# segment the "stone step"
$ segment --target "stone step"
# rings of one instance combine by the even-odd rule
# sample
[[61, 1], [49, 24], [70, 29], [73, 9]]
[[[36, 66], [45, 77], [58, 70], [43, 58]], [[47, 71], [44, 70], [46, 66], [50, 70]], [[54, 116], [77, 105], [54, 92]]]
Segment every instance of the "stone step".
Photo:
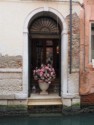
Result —
[[49, 98], [51, 99], [28, 99], [28, 106], [41, 105], [62, 105], [62, 102], [60, 98], [53, 99]]

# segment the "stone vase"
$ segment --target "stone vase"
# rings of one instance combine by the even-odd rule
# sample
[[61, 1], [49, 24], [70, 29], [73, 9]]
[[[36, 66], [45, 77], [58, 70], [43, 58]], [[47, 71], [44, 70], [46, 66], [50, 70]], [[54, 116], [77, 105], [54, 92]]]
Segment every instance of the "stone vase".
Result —
[[40, 94], [43, 95], [48, 95], [47, 89], [49, 88], [49, 84], [41, 80], [39, 82], [39, 87], [41, 90]]

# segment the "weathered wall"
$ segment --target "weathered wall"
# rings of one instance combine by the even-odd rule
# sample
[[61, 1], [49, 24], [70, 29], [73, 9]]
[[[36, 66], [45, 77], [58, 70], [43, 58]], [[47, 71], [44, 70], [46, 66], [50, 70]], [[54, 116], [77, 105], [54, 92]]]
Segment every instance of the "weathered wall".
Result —
[[[78, 15], [76, 14], [78, 13], [73, 13], [72, 16], [72, 51], [71, 49], [72, 53], [72, 64], [71, 69], [72, 67], [72, 72], [70, 75], [68, 72], [68, 93], [78, 93], [79, 95], [79, 61], [80, 53], [79, 55], [80, 47], [80, 19]], [[70, 16], [69, 14], [66, 18], [66, 19], [68, 26], [68, 68], [69, 66], [68, 71], [69, 72], [70, 68], [69, 70], [70, 66]]]
[[75, 71], [77, 72], [72, 72], [72, 74], [68, 74], [68, 93], [70, 93], [74, 94], [74, 93], [79, 95], [79, 72]]
[[[76, 14], [78, 13], [73, 13], [72, 16], [72, 51], [71, 49], [72, 53], [72, 69], [79, 69], [79, 53], [80, 47], [79, 49], [80, 45], [80, 19], [78, 15]], [[70, 68], [70, 15], [66, 17], [66, 19], [68, 26], [68, 35], [69, 33], [68, 38], [68, 64]]]
[[[8, 95], [16, 93], [20, 93], [18, 92], [22, 91], [23, 87], [22, 86], [22, 70], [20, 69], [10, 69], [12, 70], [8, 69], [0, 69], [0, 99], [2, 99], [6, 97], [7, 99]], [[5, 97], [2, 96], [5, 95]]]
[[86, 107], [90, 106], [94, 106], [94, 93], [91, 94], [86, 95], [82, 95], [81, 98], [81, 104], [82, 108], [84, 106], [88, 106]]
[[21, 73], [17, 73], [16, 71], [16, 73], [12, 72], [8, 73], [7, 71], [5, 72], [0, 72], [0, 91], [5, 91], [3, 90], [8, 91], [21, 91], [22, 89], [22, 74]]
[[94, 20], [94, 0], [84, 0], [84, 7], [82, 11], [81, 12], [80, 28], [81, 29], [80, 32], [81, 32], [80, 39], [81, 37], [80, 46], [80, 89], [81, 101], [82, 105], [94, 105], [94, 69], [92, 65], [92, 63], [90, 57], [90, 50], [91, 52], [90, 44], [91, 40], [90, 42], [91, 36], [90, 32], [91, 28], [91, 22], [93, 22]]
[[1, 55], [0, 58], [0, 68], [22, 68], [22, 56], [12, 56], [4, 55], [6, 56]]
[[0, 58], [0, 95], [5, 93], [6, 94], [10, 94], [15, 92], [19, 92], [22, 91], [22, 57], [20, 56], [11, 56], [5, 55], [4, 57], [1, 53]]
[[[13, 1], [1, 0], [0, 3], [0, 28], [3, 30], [0, 30], [0, 74], [1, 75], [0, 82], [0, 92], [2, 93], [0, 94], [10, 92], [8, 93], [13, 93], [22, 91], [23, 87], [22, 82], [22, 71], [18, 71], [23, 69], [22, 65], [23, 47], [24, 44], [23, 39], [23, 31], [24, 23], [26, 18], [29, 13], [37, 8], [44, 7], [46, 10], [48, 6], [54, 9], [55, 9], [61, 13], [66, 20], [66, 21], [68, 25], [68, 29], [69, 31], [69, 13], [70, 12], [69, 7], [69, 2], [62, 2], [64, 3], [59, 2], [41, 1]], [[79, 71], [78, 73], [79, 67], [79, 16], [81, 7], [80, 6], [78, 3], [73, 3], [73, 36], [72, 55], [72, 74], [68, 74], [68, 83], [69, 93], [75, 92], [73, 93], [79, 93]], [[69, 35], [70, 37], [70, 32], [68, 31]], [[70, 50], [68, 55], [70, 56]], [[8, 67], [8, 71], [7, 73], [7, 69]], [[4, 67], [4, 71], [3, 69]]]
[[[83, 15], [81, 15], [81, 33], [82, 31], [80, 46], [80, 50], [81, 54], [83, 52], [85, 53], [83, 53], [85, 56], [80, 55], [80, 94], [82, 95], [91, 94], [89, 93], [94, 93], [94, 69], [91, 62], [90, 57], [90, 50], [91, 52], [90, 44], [91, 40], [90, 42], [91, 35], [90, 33], [91, 27], [90, 29], [91, 21], [94, 21], [94, 2], [92, 0], [88, 1], [85, 0], [84, 3], [84, 7], [86, 8], [82, 11]], [[84, 28], [84, 32], [83, 30]], [[82, 23], [83, 22], [85, 23]]]

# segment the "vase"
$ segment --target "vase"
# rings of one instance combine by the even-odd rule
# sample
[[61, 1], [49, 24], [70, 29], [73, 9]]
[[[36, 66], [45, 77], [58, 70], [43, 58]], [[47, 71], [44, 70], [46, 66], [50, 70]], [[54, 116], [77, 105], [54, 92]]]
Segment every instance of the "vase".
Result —
[[40, 94], [43, 95], [48, 95], [47, 89], [49, 88], [49, 84], [41, 80], [39, 82], [39, 87], [41, 90]]

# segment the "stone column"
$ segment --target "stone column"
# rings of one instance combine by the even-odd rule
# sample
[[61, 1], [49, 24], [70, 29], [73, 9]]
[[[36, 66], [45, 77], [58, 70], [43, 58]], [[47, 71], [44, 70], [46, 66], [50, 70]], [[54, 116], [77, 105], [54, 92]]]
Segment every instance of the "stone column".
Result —
[[27, 99], [28, 97], [28, 31], [26, 30], [27, 31], [23, 32], [24, 41], [23, 46], [23, 71], [22, 69], [23, 76], [22, 76], [23, 78], [22, 81], [23, 79], [22, 84], [23, 82], [22, 86], [22, 90], [23, 88], [22, 92], [18, 93], [15, 94], [15, 99]]
[[24, 49], [23, 54], [23, 93], [27, 95], [28, 98], [28, 32], [24, 32], [24, 42], [23, 51]]
[[61, 96], [64, 97], [62, 96], [67, 94], [67, 81], [68, 77], [67, 79], [68, 75], [67, 77], [68, 63], [68, 34], [66, 32], [62, 32], [61, 37]]

